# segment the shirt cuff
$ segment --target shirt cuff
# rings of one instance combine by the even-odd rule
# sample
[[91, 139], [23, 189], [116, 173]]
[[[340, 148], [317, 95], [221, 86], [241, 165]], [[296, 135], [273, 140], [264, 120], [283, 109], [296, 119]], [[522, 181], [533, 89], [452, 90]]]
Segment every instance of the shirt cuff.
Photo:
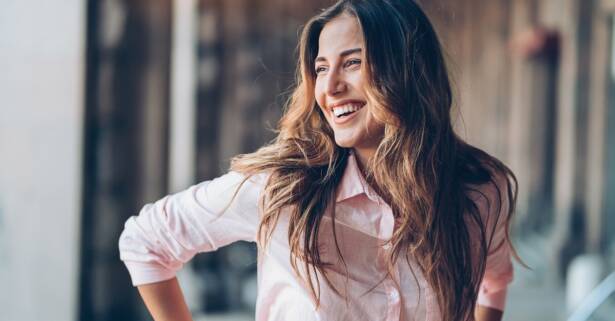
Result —
[[507, 295], [507, 286], [496, 292], [488, 292], [482, 288], [478, 295], [477, 304], [483, 306], [496, 309], [502, 311], [504, 311]]
[[128, 270], [131, 277], [133, 287], [136, 286], [164, 281], [171, 279], [176, 276], [176, 271], [166, 269], [157, 264], [137, 262], [127, 261], [123, 261]]

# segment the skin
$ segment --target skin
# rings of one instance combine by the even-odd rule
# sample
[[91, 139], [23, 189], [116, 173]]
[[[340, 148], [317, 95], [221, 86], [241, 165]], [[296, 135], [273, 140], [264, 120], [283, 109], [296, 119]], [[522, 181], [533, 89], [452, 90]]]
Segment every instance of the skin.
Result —
[[148, 310], [155, 321], [192, 321], [191, 314], [185, 300], [181, 289], [178, 282], [177, 277], [166, 281], [138, 286], [138, 290]]
[[479, 305], [477, 305], [475, 311], [475, 317], [476, 321], [498, 321], [502, 320], [503, 313], [504, 312], [497, 309], [492, 308]]

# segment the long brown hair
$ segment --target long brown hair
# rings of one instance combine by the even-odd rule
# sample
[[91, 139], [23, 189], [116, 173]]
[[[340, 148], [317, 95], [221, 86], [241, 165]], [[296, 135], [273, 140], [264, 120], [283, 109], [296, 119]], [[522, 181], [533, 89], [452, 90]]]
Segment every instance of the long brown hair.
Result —
[[[364, 69], [368, 82], [367, 94], [369, 110], [385, 127], [383, 139], [365, 170], [369, 182], [375, 185], [392, 209], [397, 223], [391, 239], [392, 250], [387, 262], [390, 268], [402, 254], [409, 263], [410, 258], [415, 260], [435, 293], [444, 320], [472, 320], [479, 286], [483, 276], [495, 224], [485, 224], [480, 214], [478, 201], [467, 194], [471, 189], [482, 193], [485, 199], [497, 205], [494, 220], [506, 225], [505, 241], [498, 246], [510, 246], [508, 229], [516, 201], [517, 183], [514, 174], [502, 162], [465, 142], [454, 133], [451, 122], [452, 94], [449, 77], [438, 38], [429, 20], [419, 6], [411, 0], [341, 0], [311, 19], [303, 28], [298, 49], [299, 55], [296, 84], [279, 124], [277, 139], [253, 153], [238, 156], [232, 160], [231, 168], [248, 175], [266, 171], [270, 173], [261, 202], [263, 212], [258, 232], [259, 246], [265, 248], [281, 214], [288, 215], [288, 234], [292, 266], [297, 272], [299, 263], [316, 276], [316, 286], [308, 275], [306, 279], [319, 304], [320, 297], [317, 271], [331, 284], [325, 273], [326, 262], [321, 261], [318, 244], [318, 233], [321, 219], [332, 207], [336, 189], [345, 168], [349, 151], [336, 145], [332, 131], [314, 98], [315, 73], [314, 66], [320, 33], [325, 24], [343, 13], [356, 16], [364, 35]], [[494, 200], [476, 187], [486, 184], [497, 192]]]

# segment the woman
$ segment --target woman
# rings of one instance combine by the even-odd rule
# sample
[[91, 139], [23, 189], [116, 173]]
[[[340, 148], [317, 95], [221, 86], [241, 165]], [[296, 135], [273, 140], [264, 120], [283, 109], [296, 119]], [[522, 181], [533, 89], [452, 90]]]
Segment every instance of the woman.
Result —
[[254, 153], [235, 157], [230, 173], [143, 207], [139, 216], [130, 218], [120, 239], [121, 257], [155, 320], [191, 320], [174, 273], [198, 252], [212, 251], [239, 239], [258, 243], [258, 295], [255, 320], [481, 320], [500, 320], [512, 271], [511, 257], [514, 253], [507, 233], [516, 198], [516, 177], [502, 162], [456, 137], [451, 124], [452, 93], [437, 34], [422, 10], [411, 0], [341, 0], [309, 21], [301, 34], [296, 88], [280, 121], [277, 139]]

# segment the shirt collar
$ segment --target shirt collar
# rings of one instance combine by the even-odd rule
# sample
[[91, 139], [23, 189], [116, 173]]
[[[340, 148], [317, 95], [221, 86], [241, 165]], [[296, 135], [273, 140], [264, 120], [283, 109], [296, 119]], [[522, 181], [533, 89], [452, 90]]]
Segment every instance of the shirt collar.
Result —
[[372, 201], [380, 203], [381, 199], [366, 181], [359, 168], [356, 157], [353, 151], [350, 151], [345, 169], [339, 185], [338, 186], [336, 198], [336, 202], [340, 202], [361, 194], [365, 194]]

